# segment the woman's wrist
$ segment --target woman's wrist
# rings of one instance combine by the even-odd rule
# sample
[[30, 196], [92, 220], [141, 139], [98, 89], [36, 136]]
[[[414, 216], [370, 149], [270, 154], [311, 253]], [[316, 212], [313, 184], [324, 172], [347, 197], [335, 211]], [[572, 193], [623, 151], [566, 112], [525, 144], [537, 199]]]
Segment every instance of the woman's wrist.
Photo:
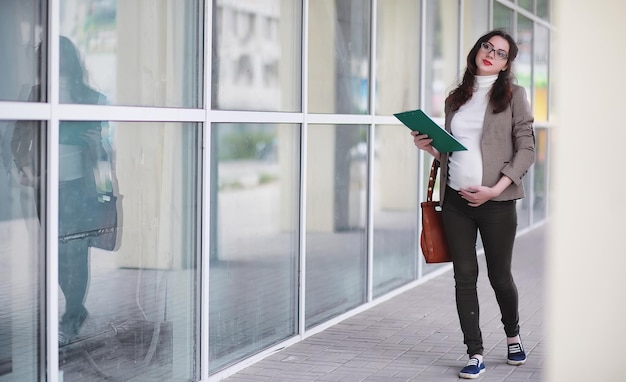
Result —
[[436, 159], [439, 161], [441, 160], [441, 156], [440, 152], [438, 152], [435, 148], [431, 146], [431, 148], [428, 152]]
[[494, 198], [498, 196], [512, 183], [513, 183], [511, 179], [506, 176], [503, 175], [500, 179], [491, 189], [494, 194], [493, 196]]

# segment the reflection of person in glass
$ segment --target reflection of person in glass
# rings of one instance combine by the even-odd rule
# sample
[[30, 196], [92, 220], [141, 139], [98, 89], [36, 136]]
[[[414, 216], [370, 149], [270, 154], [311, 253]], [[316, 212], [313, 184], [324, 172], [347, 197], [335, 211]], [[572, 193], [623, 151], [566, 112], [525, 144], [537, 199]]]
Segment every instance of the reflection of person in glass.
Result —
[[533, 119], [524, 88], [513, 83], [512, 66], [519, 50], [512, 36], [496, 29], [479, 38], [467, 56], [467, 67], [460, 85], [450, 93], [445, 102], [445, 128], [461, 141], [469, 150], [442, 154], [432, 147], [430, 137], [413, 131], [414, 145], [441, 161], [442, 185], [440, 192], [444, 227], [453, 262], [458, 316], [470, 359], [458, 376], [473, 380], [485, 371], [483, 340], [479, 324], [479, 303], [477, 293], [477, 281], [479, 270], [476, 254], [476, 240], [479, 231], [483, 244], [489, 279], [499, 305], [507, 346], [507, 364], [520, 366], [526, 362], [526, 354], [519, 335], [518, 293], [511, 270], [513, 249], [517, 226], [516, 200], [524, 197], [523, 177], [535, 160], [535, 142], [532, 124]]
[[[101, 188], [111, 188], [111, 178], [102, 185], [102, 169], [106, 174], [110, 156], [109, 146], [102, 138], [102, 122], [75, 122], [60, 122], [59, 135], [59, 267], [59, 284], [65, 298], [65, 310], [60, 322], [59, 335], [59, 346], [66, 345], [74, 339], [88, 316], [88, 312], [84, 304], [89, 281], [89, 246], [95, 246], [94, 221], [99, 219], [96, 206], [99, 199], [107, 192]], [[86, 74], [76, 47], [68, 38], [60, 36], [60, 84], [59, 95], [61, 103], [102, 104], [106, 101], [103, 95], [89, 87], [86, 81]], [[41, 135], [39, 124], [22, 121], [17, 123], [12, 140], [12, 148], [16, 165], [21, 175], [21, 184], [34, 187], [38, 197], [41, 189], [39, 164], [39, 142]], [[32, 89], [32, 94], [38, 94], [40, 84]]]

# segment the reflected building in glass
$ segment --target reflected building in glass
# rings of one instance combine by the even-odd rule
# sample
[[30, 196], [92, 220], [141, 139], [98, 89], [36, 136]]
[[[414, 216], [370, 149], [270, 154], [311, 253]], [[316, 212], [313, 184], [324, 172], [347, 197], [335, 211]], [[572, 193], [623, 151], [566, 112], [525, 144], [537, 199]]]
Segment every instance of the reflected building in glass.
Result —
[[549, 214], [550, 166], [550, 1], [521, 2], [434, 0], [369, 1], [365, 0], [242, 0], [133, 2], [109, 0], [4, 0], [0, 5], [0, 156], [3, 165], [0, 174], [0, 266], [0, 381], [217, 381], [269, 353], [297, 342], [427, 279], [450, 265], [425, 265], [419, 251], [420, 214], [418, 206], [425, 194], [430, 158], [417, 151], [407, 130], [392, 113], [420, 108], [443, 123], [443, 101], [464, 67], [464, 54], [475, 39], [493, 27], [505, 28], [521, 42], [517, 79], [526, 88], [536, 117], [537, 161], [525, 179], [527, 198], [517, 203], [520, 234], [544, 222]]

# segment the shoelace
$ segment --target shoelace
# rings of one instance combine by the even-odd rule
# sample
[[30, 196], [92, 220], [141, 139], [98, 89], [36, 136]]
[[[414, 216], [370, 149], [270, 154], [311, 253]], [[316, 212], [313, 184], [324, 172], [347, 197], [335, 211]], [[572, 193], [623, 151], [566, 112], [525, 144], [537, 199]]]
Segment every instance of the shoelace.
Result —
[[477, 358], [470, 358], [466, 366], [478, 366], [480, 362]]
[[521, 353], [522, 351], [521, 344], [517, 343], [513, 344], [509, 344], [508, 346], [508, 349], [509, 353]]

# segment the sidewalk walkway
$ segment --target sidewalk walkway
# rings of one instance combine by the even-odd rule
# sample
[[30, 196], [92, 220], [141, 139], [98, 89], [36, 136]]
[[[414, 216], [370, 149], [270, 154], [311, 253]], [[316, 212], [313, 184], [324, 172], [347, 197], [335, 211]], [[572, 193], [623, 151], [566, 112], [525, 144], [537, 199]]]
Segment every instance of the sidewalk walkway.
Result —
[[[449, 271], [444, 274], [270, 356], [224, 380], [228, 382], [268, 381], [275, 382], [323, 381], [357, 381], [380, 382], [420, 381], [433, 382], [458, 380], [458, 373], [467, 360], [455, 308], [453, 273]], [[515, 249], [513, 267], [520, 298], [521, 335], [529, 357], [525, 365], [517, 367], [506, 365], [506, 346], [499, 311], [494, 294], [488, 282], [484, 258], [480, 256], [479, 296], [481, 307], [481, 324], [484, 338], [486, 371], [477, 381], [505, 381], [509, 382], [540, 381], [544, 359], [543, 309], [544, 305], [543, 284], [545, 245], [547, 226], [544, 225], [518, 238]]]

